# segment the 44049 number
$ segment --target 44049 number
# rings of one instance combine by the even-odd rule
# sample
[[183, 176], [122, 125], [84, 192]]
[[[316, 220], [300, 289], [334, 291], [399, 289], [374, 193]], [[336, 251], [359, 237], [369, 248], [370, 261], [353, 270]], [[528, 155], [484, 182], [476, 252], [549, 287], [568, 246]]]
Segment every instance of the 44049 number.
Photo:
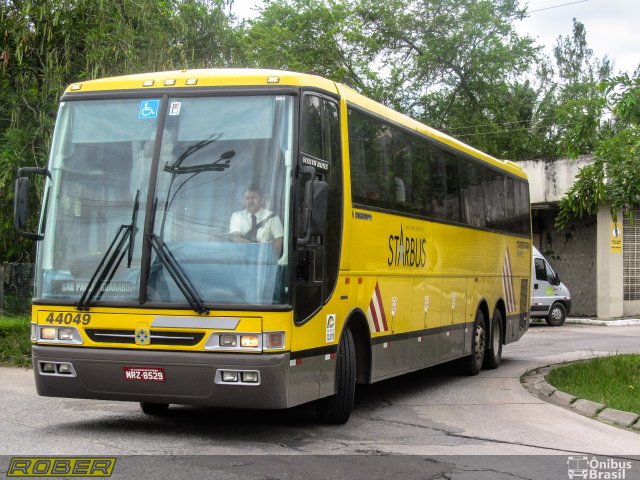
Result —
[[91, 314], [87, 313], [60, 313], [56, 314], [52, 311], [45, 319], [46, 322], [52, 324], [56, 323], [69, 325], [73, 323], [76, 324], [88, 325], [91, 321]]

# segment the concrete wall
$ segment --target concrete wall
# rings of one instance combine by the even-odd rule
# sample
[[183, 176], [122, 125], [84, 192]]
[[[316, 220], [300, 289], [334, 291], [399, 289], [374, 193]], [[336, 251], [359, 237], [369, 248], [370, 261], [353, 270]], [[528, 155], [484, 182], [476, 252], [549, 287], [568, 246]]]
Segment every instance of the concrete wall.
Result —
[[571, 186], [580, 169], [593, 161], [593, 156], [582, 156], [575, 160], [565, 159], [543, 159], [518, 162], [529, 178], [532, 215], [533, 241], [572, 293], [572, 316], [598, 316], [598, 270], [597, 257], [598, 219], [595, 215], [572, 221], [560, 232], [553, 226], [557, 212], [557, 203]]
[[586, 217], [577, 221], [572, 221], [561, 231], [555, 230], [554, 223], [557, 209], [533, 210], [532, 223], [534, 234], [534, 243], [551, 265], [571, 292], [572, 300], [571, 316], [597, 316], [597, 257], [596, 252], [597, 240], [597, 216]]
[[575, 160], [571, 160], [566, 158], [560, 159], [542, 159], [523, 161], [518, 163], [525, 171], [529, 177], [530, 191], [530, 200], [532, 205], [557, 203], [571, 186], [574, 182], [575, 177], [581, 168], [589, 164], [593, 161], [593, 156], [592, 155], [582, 156]]
[[[597, 318], [609, 318], [620, 317], [624, 316], [623, 287], [623, 255], [622, 251], [613, 252], [611, 247], [612, 221], [611, 211], [609, 207], [601, 206], [597, 215], [598, 222], [597, 235], [597, 268], [598, 272], [597, 299]], [[618, 219], [622, 219], [622, 212], [618, 212]]]

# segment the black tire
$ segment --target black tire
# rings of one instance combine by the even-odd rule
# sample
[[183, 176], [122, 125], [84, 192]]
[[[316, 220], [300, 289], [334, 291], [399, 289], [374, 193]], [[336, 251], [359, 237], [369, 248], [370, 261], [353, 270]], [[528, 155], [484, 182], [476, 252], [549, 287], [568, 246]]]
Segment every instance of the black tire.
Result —
[[489, 348], [486, 349], [484, 358], [483, 367], [489, 369], [497, 369], [501, 362], [502, 352], [503, 323], [502, 315], [499, 309], [496, 309], [492, 318], [491, 331], [491, 339], [489, 344]]
[[158, 403], [140, 402], [140, 406], [143, 412], [148, 415], [161, 415], [167, 412], [170, 404]]
[[566, 309], [562, 303], [557, 302], [552, 305], [546, 318], [546, 323], [550, 326], [556, 327], [561, 326], [565, 323], [566, 315]]
[[486, 348], [486, 331], [484, 315], [482, 311], [478, 309], [474, 322], [471, 346], [471, 354], [468, 356], [462, 359], [462, 367], [465, 374], [472, 376], [477, 375], [481, 370], [484, 359]]
[[319, 400], [317, 404], [317, 414], [320, 421], [330, 424], [343, 424], [347, 422], [350, 416], [352, 410], [354, 398], [356, 381], [356, 356], [355, 345], [351, 331], [347, 326], [343, 333], [338, 347], [336, 367], [336, 394]]

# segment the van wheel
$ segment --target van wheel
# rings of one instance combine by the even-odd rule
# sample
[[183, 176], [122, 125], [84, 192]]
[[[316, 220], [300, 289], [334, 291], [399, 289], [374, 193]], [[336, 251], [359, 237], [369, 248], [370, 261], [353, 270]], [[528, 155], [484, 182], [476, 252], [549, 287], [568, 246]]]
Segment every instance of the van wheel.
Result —
[[336, 372], [336, 394], [319, 400], [317, 404], [317, 413], [318, 417], [322, 422], [332, 424], [341, 424], [346, 423], [350, 416], [352, 410], [354, 398], [356, 381], [356, 355], [354, 339], [351, 331], [347, 326], [343, 333], [338, 346]]
[[477, 310], [473, 328], [473, 333], [471, 341], [471, 355], [468, 356], [462, 359], [462, 366], [464, 373], [472, 376], [477, 375], [480, 371], [484, 360], [486, 348], [486, 334], [484, 314], [481, 310]]
[[547, 324], [554, 327], [561, 326], [564, 324], [566, 317], [566, 310], [563, 304], [556, 302], [551, 307], [548, 315], [546, 319]]
[[486, 349], [484, 358], [483, 367], [489, 369], [497, 369], [501, 362], [502, 348], [502, 329], [503, 331], [502, 316], [500, 310], [496, 308], [492, 319], [490, 349]]
[[140, 406], [143, 412], [148, 415], [161, 415], [167, 412], [170, 404], [158, 403], [140, 402]]

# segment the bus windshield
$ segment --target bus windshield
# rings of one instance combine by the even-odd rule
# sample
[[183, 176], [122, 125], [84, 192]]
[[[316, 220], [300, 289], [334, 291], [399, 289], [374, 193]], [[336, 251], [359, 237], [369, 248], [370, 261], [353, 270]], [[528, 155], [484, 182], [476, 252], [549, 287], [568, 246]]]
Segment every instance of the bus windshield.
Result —
[[[41, 229], [45, 236], [37, 258], [36, 298], [74, 303], [84, 297], [92, 278], [101, 277], [92, 300], [110, 303], [153, 302], [187, 305], [183, 282], [202, 301], [209, 304], [272, 305], [288, 303], [287, 277], [293, 128], [293, 101], [291, 96], [253, 95], [230, 96], [81, 100], [61, 103], [50, 163], [52, 178], [47, 184]], [[110, 264], [110, 270], [98, 276], [101, 265]]]

